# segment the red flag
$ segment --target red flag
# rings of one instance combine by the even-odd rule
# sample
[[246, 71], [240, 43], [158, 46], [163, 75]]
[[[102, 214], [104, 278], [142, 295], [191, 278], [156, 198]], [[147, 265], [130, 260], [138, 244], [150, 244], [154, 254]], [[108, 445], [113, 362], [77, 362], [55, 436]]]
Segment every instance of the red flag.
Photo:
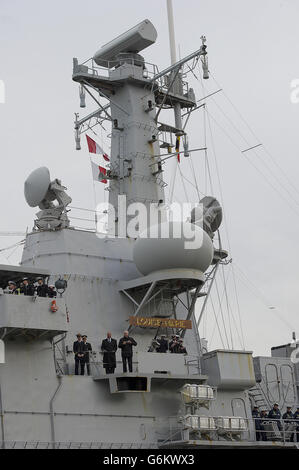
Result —
[[103, 153], [102, 150], [98, 144], [92, 139], [87, 135], [86, 136], [88, 148], [90, 153], [99, 154]]
[[98, 154], [102, 154], [103, 157], [105, 161], [110, 161], [109, 157], [108, 156], [104, 151], [99, 144], [92, 139], [86, 134], [87, 143], [88, 147], [90, 153]]

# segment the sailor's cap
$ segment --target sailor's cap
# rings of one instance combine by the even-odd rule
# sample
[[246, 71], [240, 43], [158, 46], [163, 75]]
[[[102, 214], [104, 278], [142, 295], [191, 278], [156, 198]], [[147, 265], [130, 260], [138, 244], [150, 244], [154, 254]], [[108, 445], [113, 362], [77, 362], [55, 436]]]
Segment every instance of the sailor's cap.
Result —
[[43, 278], [42, 277], [38, 277], [37, 276], [36, 281], [43, 280]]
[[22, 280], [22, 281], [26, 281], [27, 280], [28, 281], [29, 280], [28, 277], [24, 277]]
[[8, 281], [8, 284], [11, 284], [16, 285], [16, 282], [14, 281]]

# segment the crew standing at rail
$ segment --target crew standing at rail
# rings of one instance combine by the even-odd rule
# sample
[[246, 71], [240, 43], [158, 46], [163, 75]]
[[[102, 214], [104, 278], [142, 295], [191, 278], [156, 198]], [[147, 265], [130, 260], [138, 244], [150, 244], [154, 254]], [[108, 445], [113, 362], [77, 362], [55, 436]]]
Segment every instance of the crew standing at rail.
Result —
[[129, 368], [129, 372], [133, 371], [132, 365], [133, 351], [133, 346], [137, 345], [136, 341], [131, 337], [129, 337], [129, 335], [128, 331], [124, 331], [124, 337], [120, 339], [118, 347], [121, 349], [122, 360], [123, 364], [123, 372], [126, 373], [127, 371], [127, 363]]
[[117, 342], [116, 340], [112, 338], [112, 336], [111, 331], [107, 332], [107, 337], [102, 342], [101, 349], [104, 354], [103, 357], [103, 366], [106, 370], [106, 374], [113, 374], [115, 370], [116, 366], [116, 360]]

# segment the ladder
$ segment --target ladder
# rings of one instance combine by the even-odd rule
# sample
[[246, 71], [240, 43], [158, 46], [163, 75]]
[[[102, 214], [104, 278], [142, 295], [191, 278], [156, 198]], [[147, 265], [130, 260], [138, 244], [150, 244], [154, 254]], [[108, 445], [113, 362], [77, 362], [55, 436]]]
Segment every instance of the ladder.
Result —
[[272, 404], [271, 404], [269, 399], [265, 393], [264, 392], [262, 387], [260, 383], [256, 383], [255, 387], [249, 390], [249, 395], [252, 400], [253, 401], [255, 406], [256, 406], [261, 410], [269, 411], [272, 408]]

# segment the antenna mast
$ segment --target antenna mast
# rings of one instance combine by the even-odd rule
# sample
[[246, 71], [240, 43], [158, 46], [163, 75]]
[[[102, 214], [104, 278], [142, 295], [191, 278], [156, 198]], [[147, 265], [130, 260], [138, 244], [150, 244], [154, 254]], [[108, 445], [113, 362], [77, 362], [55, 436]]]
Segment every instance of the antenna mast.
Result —
[[[167, 0], [168, 23], [169, 29], [169, 40], [170, 44], [171, 62], [172, 65], [177, 62], [176, 49], [175, 37], [173, 9], [172, 0]], [[181, 106], [178, 102], [174, 105], [175, 123], [176, 128], [180, 131], [178, 135], [183, 135], [182, 127]], [[179, 72], [175, 80], [174, 85], [175, 89], [179, 87], [181, 79], [180, 72]]]

